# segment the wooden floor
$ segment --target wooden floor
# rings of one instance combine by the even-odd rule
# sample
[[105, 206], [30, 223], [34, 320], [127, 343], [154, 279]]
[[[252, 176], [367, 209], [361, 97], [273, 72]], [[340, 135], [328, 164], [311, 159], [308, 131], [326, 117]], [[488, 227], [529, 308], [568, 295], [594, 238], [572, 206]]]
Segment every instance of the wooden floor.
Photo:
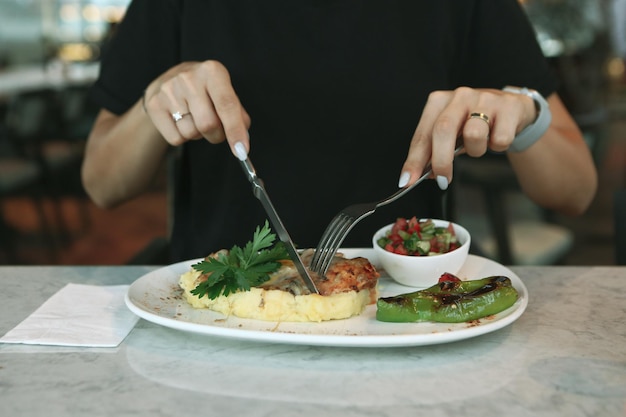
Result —
[[[6, 222], [18, 234], [15, 246], [17, 259], [8, 259], [5, 254], [0, 253], [0, 263], [27, 264], [37, 265], [46, 264], [77, 265], [119, 265], [127, 263], [154, 239], [165, 236], [168, 229], [166, 191], [164, 187], [159, 187], [139, 198], [112, 210], [99, 209], [86, 199], [67, 198], [62, 200], [60, 207], [67, 225], [68, 235], [62, 236], [57, 223], [55, 253], [51, 253], [41, 235], [37, 217], [31, 201], [25, 197], [1, 201]], [[558, 217], [558, 222], [570, 228], [575, 234], [574, 246], [564, 262], [568, 265], [615, 265], [613, 209], [613, 193], [617, 189], [626, 187], [626, 84], [613, 103], [606, 129], [606, 137], [598, 164], [600, 187], [589, 210], [582, 216], [575, 218]], [[45, 206], [47, 217], [54, 218], [53, 204], [49, 200]], [[80, 222], [82, 210], [87, 214], [88, 223]]]
[[[166, 236], [167, 226], [166, 193], [162, 190], [155, 190], [117, 208], [110, 210], [100, 209], [86, 199], [66, 198], [62, 200], [61, 205], [63, 216], [67, 223], [68, 234], [58, 227], [59, 222], [51, 222], [55, 226], [53, 231], [55, 252], [51, 252], [49, 242], [41, 233], [38, 217], [31, 200], [24, 198], [15, 199], [5, 202], [5, 217], [8, 223], [21, 234], [17, 247], [18, 262], [12, 263], [29, 264], [94, 265], [119, 265], [127, 263], [154, 239]], [[48, 219], [55, 219], [52, 201], [47, 201], [44, 206]], [[83, 209], [86, 213], [88, 222], [84, 224], [81, 219]]]

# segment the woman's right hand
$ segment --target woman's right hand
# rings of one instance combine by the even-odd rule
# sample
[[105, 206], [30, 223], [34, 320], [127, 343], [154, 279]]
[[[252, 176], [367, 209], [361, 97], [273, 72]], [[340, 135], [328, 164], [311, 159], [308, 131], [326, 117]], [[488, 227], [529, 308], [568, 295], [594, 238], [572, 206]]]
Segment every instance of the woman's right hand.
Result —
[[232, 85], [228, 70], [219, 61], [209, 60], [202, 62], [184, 62], [168, 70], [152, 82], [145, 91], [144, 100], [144, 108], [155, 126], [167, 142], [176, 147], [186, 141], [204, 138], [214, 145], [227, 140], [233, 154], [243, 160], [249, 149], [248, 130], [252, 121], [240, 102]]
[[[146, 90], [143, 105], [140, 100], [123, 115], [118, 115], [102, 108], [93, 126], [86, 146], [82, 169], [82, 178], [85, 189], [95, 203], [102, 207], [113, 207], [140, 194], [152, 184], [170, 145], [179, 145], [189, 140], [205, 138], [212, 143], [220, 143], [227, 139], [233, 153], [240, 159], [245, 159], [249, 148], [248, 129], [250, 125], [250, 118], [242, 106], [231, 84], [229, 73], [221, 63], [214, 61], [199, 62], [185, 62], [170, 69], [153, 81]], [[178, 112], [184, 116], [176, 122], [173, 115]], [[152, 122], [147, 123], [146, 112]]]

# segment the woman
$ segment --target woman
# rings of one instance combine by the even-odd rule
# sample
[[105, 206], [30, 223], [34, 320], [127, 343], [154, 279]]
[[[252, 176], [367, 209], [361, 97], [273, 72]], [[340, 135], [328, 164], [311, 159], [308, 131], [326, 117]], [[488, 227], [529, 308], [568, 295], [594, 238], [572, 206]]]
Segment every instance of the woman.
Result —
[[[102, 60], [101, 75], [93, 89], [93, 97], [103, 107], [89, 138], [83, 169], [83, 183], [96, 204], [109, 208], [137, 196], [150, 185], [167, 153], [176, 148], [172, 261], [199, 257], [217, 249], [245, 243], [266, 217], [237, 161], [249, 154], [293, 240], [301, 247], [314, 247], [329, 220], [338, 210], [350, 204], [377, 200], [416, 180], [430, 159], [436, 181], [429, 181], [357, 225], [346, 239], [344, 246], [369, 246], [372, 231], [400, 216], [441, 217], [441, 194], [453, 177], [453, 152], [458, 136], [471, 157], [482, 157], [488, 150], [506, 153], [527, 195], [542, 206], [570, 214], [583, 213], [595, 193], [596, 175], [591, 156], [576, 126], [555, 93], [556, 84], [537, 45], [529, 23], [516, 0], [437, 1], [431, 2], [321, 0], [285, 1], [134, 0]], [[552, 119], [538, 135], [525, 140], [523, 151], [509, 151], [516, 136], [545, 122], [550, 112]], [[549, 111], [536, 106], [541, 101], [522, 93], [501, 91], [506, 84], [531, 88], [548, 98]]]

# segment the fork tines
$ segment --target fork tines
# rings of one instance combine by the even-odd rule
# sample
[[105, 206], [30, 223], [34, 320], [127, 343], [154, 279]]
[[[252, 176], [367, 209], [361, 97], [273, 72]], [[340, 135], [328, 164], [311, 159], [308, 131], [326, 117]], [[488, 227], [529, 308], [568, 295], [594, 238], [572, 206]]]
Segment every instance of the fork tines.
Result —
[[315, 272], [324, 275], [328, 269], [333, 258], [341, 244], [345, 238], [354, 221], [354, 217], [346, 215], [345, 213], [341, 212], [333, 219], [326, 229], [320, 240], [320, 244], [316, 249], [315, 253], [312, 259], [310, 269]]

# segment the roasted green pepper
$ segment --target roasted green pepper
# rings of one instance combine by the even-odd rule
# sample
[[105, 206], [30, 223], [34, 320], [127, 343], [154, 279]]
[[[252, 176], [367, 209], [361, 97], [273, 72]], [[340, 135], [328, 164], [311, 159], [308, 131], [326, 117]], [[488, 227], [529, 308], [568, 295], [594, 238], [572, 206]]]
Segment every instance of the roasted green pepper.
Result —
[[452, 323], [466, 322], [498, 313], [510, 307], [516, 302], [518, 295], [509, 278], [504, 276], [493, 276], [481, 279], [464, 281], [442, 281], [426, 289], [391, 297], [379, 298], [377, 302], [377, 309], [376, 316], [377, 320], [387, 322], [421, 322], [426, 321]]

